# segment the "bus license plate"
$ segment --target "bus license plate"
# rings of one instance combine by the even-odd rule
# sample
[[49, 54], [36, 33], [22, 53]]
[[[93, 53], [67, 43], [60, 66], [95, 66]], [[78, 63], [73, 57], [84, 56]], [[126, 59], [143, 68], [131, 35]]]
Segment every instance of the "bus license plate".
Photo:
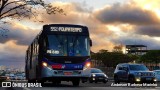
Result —
[[72, 72], [64, 72], [64, 75], [72, 75]]

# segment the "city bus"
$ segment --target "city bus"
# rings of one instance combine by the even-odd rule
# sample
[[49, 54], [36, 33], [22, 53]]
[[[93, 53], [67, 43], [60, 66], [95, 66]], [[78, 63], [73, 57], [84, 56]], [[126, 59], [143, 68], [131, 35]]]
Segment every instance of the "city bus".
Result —
[[91, 45], [92, 47], [92, 42], [89, 35], [89, 31], [87, 27], [85, 26], [80, 25], [62, 24], [48, 24], [50, 25], [45, 25], [43, 26], [43, 30], [37, 35], [26, 51], [26, 57], [25, 63], [26, 63], [25, 67], [26, 79], [30, 82], [39, 82], [43, 84], [44, 82], [49, 81], [54, 82], [52, 83], [60, 84], [62, 80], [63, 81], [70, 81], [72, 82], [74, 86], [79, 86], [80, 80], [88, 78], [90, 76], [85, 76], [83, 73], [84, 70], [91, 67], [90, 50]]

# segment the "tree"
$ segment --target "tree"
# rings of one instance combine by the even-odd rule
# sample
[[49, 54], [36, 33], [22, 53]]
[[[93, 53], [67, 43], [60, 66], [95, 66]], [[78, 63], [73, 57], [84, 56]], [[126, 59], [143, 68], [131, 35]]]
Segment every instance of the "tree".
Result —
[[[0, 0], [0, 24], [4, 24], [8, 23], [7, 20], [8, 18], [12, 19], [16, 19], [20, 20], [24, 18], [29, 18], [29, 19], [33, 17], [38, 21], [36, 18], [37, 15], [40, 14], [39, 9], [45, 9], [48, 15], [49, 14], [53, 14], [60, 13], [60, 14], [64, 13], [63, 9], [62, 9], [58, 7], [52, 6], [51, 3], [49, 3], [47, 4], [46, 0]], [[2, 27], [0, 27], [0, 34], [3, 35], [7, 29], [6, 29]], [[44, 21], [39, 21], [42, 22]], [[42, 8], [39, 8], [40, 7]]]
[[0, 0], [0, 20], [1, 20], [8, 17], [13, 18], [15, 18], [19, 19], [25, 17], [29, 17], [29, 19], [32, 14], [34, 16], [39, 12], [35, 9], [38, 9], [34, 6], [42, 6], [43, 10], [44, 8], [48, 14], [56, 14], [57, 12], [59, 13], [63, 13], [63, 9], [59, 8], [60, 7], [55, 7], [50, 4], [46, 4], [45, 1], [46, 0], [29, 0], [31, 1], [27, 0]]
[[124, 47], [122, 45], [118, 45], [113, 47], [113, 52], [116, 52], [123, 53], [122, 48]]
[[142, 56], [141, 56], [140, 60], [142, 61], [140, 62], [151, 63], [155, 63], [157, 67], [158, 62], [159, 64], [160, 62], [160, 50], [151, 50], [149, 51], [145, 54]]
[[93, 55], [92, 56], [93, 59], [97, 60], [102, 61], [103, 64], [108, 67], [115, 67], [117, 64], [122, 63], [127, 63], [133, 61], [133, 58], [132, 58], [125, 54], [118, 52], [109, 52], [106, 50], [100, 50], [100, 51]]
[[127, 55], [132, 61], [136, 61], [133, 63], [139, 63], [140, 61], [140, 56], [139, 55], [127, 54]]

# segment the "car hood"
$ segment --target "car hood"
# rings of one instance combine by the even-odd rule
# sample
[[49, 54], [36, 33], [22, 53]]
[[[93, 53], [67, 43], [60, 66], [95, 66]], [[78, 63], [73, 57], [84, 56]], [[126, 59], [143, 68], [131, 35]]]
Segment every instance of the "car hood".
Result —
[[137, 73], [141, 73], [143, 77], [144, 76], [153, 76], [154, 72], [152, 71], [130, 71], [130, 73], [136, 75]]
[[129, 71], [134, 73], [135, 72], [147, 73], [145, 72], [153, 73], [153, 71]]
[[91, 73], [94, 74], [97, 76], [104, 76], [106, 74], [102, 73]]

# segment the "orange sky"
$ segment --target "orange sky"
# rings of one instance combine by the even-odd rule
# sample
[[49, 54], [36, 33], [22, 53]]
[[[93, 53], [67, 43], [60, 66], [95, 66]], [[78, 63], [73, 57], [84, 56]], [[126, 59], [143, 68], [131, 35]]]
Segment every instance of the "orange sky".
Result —
[[[59, 0], [55, 2], [52, 2], [53, 5], [63, 8], [67, 15], [62, 15], [58, 14], [54, 15], [47, 15], [44, 10], [40, 9], [39, 12], [44, 12], [44, 14], [39, 14], [36, 18], [41, 21], [41, 20], [45, 22], [42, 23], [34, 22], [34, 18], [29, 19], [31, 20], [26, 19], [19, 21], [14, 20], [11, 25], [1, 25], [5, 28], [7, 28], [11, 30], [6, 34], [8, 34], [8, 38], [0, 38], [0, 59], [4, 63], [0, 63], [0, 64], [4, 64], [8, 61], [12, 60], [12, 59], [18, 62], [18, 61], [22, 61], [22, 64], [24, 64], [24, 59], [25, 53], [27, 46], [31, 43], [33, 39], [38, 33], [41, 29], [44, 24], [58, 23], [77, 24], [84, 25], [88, 27], [90, 32], [90, 36], [92, 40], [93, 44], [92, 51], [97, 52], [101, 49], [106, 49], [110, 51], [112, 51], [113, 47], [116, 45], [120, 45], [120, 44], [124, 45], [129, 44], [142, 44], [147, 45], [149, 49], [160, 49], [160, 36], [159, 38], [160, 32], [160, 6], [159, 8], [160, 1], [158, 0], [121, 0], [119, 1], [117, 0], [110, 2], [107, 0], [101, 0], [97, 3], [97, 7], [95, 1], [91, 3], [91, 0], [84, 2], [86, 1], [76, 1], [72, 2], [73, 0], [63, 1], [65, 0]], [[21, 54], [17, 54], [17, 52], [19, 53]]]

